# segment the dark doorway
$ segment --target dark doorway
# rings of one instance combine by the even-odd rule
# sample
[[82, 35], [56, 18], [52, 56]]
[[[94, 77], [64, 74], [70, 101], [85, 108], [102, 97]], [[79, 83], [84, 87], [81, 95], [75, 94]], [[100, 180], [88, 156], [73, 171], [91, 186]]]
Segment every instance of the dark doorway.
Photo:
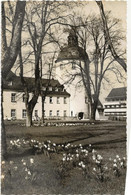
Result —
[[83, 112], [79, 112], [78, 117], [79, 120], [83, 119], [84, 113]]

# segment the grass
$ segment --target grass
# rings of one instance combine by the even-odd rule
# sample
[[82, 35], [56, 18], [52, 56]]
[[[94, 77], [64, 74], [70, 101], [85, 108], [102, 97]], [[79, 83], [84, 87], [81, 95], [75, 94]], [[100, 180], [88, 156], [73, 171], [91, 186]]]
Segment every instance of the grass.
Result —
[[[47, 154], [37, 154], [33, 155], [31, 149], [27, 147], [22, 147], [15, 149], [10, 147], [10, 141], [13, 140], [19, 139], [19, 138], [27, 140], [35, 139], [41, 142], [49, 140], [53, 143], [60, 144], [71, 143], [74, 147], [73, 149], [77, 148], [75, 145], [83, 144], [81, 145], [85, 148], [91, 144], [94, 149], [103, 156], [104, 162], [108, 162], [110, 158], [114, 159], [118, 154], [121, 158], [126, 156], [126, 126], [125, 122], [117, 122], [101, 122], [98, 124], [93, 124], [86, 126], [77, 126], [55, 127], [35, 127], [27, 128], [18, 123], [19, 124], [14, 124], [10, 121], [6, 126], [8, 149], [9, 156], [7, 162], [2, 165], [2, 170], [5, 177], [2, 182], [2, 193], [5, 194], [44, 194], [42, 195], [51, 194], [109, 194], [113, 195], [118, 194], [124, 195], [125, 185], [126, 170], [124, 169], [120, 177], [115, 177], [112, 173], [105, 182], [101, 182], [95, 177], [91, 176], [85, 176], [79, 168], [74, 168], [70, 167], [65, 170], [64, 178], [60, 173], [61, 165], [61, 160], [65, 151], [58, 151], [58, 153], [51, 153], [50, 159]], [[30, 170], [31, 174], [30, 178], [26, 179], [27, 172], [25, 170], [26, 168]], [[34, 159], [34, 163], [30, 165], [30, 160], [32, 158]], [[27, 165], [23, 165], [22, 158]]]

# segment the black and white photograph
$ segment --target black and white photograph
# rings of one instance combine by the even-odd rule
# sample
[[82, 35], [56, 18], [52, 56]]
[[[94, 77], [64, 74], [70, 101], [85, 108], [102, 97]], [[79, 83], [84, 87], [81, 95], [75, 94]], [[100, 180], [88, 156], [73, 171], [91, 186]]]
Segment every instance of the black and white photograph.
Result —
[[33, 1], [7, 0], [1, 2], [1, 195], [125, 195], [128, 156], [127, 153], [128, 146], [127, 142], [128, 138], [127, 127], [127, 83], [127, 1], [85, 1], [53, 0]]

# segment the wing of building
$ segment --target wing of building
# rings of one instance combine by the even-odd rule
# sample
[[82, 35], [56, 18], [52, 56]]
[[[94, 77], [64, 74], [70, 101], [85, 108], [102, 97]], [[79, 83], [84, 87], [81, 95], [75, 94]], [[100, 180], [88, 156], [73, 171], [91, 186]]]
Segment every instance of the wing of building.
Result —
[[127, 106], [126, 99], [126, 94], [127, 88], [125, 87], [121, 87], [123, 88], [113, 88], [109, 94], [106, 98], [105, 100], [106, 100], [104, 104], [104, 112], [105, 116], [108, 116], [108, 118], [115, 119], [125, 119], [126, 117]]
[[[70, 94], [65, 90], [63, 85], [60, 84], [58, 80], [53, 79], [49, 80], [47, 79], [43, 79], [41, 80], [42, 86], [42, 93], [43, 95], [38, 97], [38, 101], [35, 107], [33, 112], [33, 116], [39, 116], [41, 119], [42, 113], [42, 104], [43, 98], [41, 97], [44, 96], [45, 95], [45, 91], [46, 91], [46, 96], [44, 105], [44, 109], [45, 117], [52, 118], [56, 118], [69, 116], [69, 110]], [[3, 86], [3, 101], [4, 119], [12, 119], [10, 118], [22, 119], [26, 118], [25, 98], [24, 89], [23, 85], [22, 85], [20, 77], [15, 75], [14, 73], [10, 72], [10, 73], [5, 81], [4, 79]], [[25, 77], [24, 79], [27, 81], [28, 85], [28, 89], [31, 95], [34, 89], [34, 85], [35, 79], [33, 78]], [[48, 86], [48, 90], [45, 89], [47, 89]]]

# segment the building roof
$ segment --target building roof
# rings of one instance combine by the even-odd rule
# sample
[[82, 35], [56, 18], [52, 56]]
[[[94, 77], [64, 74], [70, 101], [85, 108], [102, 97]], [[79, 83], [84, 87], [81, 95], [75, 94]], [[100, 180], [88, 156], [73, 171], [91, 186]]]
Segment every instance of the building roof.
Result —
[[106, 99], [107, 100], [116, 98], [114, 99], [122, 99], [120, 98], [125, 99], [126, 99], [126, 94], [127, 88], [126, 87], [122, 87], [120, 88], [113, 88], [110, 92]]
[[[24, 92], [24, 87], [19, 76], [17, 76], [12, 72], [10, 72], [8, 76], [3, 82], [3, 89], [8, 90], [16, 91], [20, 92]], [[41, 80], [42, 84], [42, 87], [52, 87], [53, 90], [51, 91], [48, 90], [46, 94], [47, 95], [63, 95], [70, 96], [70, 94], [65, 90], [63, 85], [60, 84], [58, 80], [52, 79], [48, 80], [50, 79], [43, 79]], [[29, 91], [32, 92], [33, 92], [35, 84], [35, 78], [25, 77], [24, 78], [24, 79], [26, 82], [28, 86], [27, 86]], [[55, 91], [55, 87], [56, 88], [60, 89], [57, 91]]]

